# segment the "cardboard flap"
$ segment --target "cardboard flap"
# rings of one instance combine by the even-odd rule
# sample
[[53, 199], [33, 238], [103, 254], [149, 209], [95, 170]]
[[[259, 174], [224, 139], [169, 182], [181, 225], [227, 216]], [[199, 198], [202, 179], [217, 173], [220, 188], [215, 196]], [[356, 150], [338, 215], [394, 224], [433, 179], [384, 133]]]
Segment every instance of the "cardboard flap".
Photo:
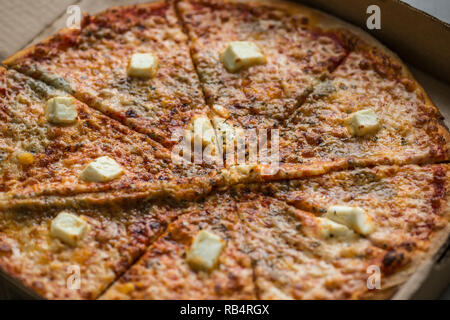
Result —
[[[396, 53], [404, 60], [424, 71], [432, 74], [437, 78], [450, 83], [450, 61], [449, 57], [450, 47], [450, 25], [435, 18], [398, 0], [301, 0], [297, 1], [324, 11], [341, 18], [360, 27], [365, 31], [370, 33]], [[366, 12], [369, 5], [379, 5], [381, 13], [381, 30], [367, 30], [366, 21], [369, 16]]]

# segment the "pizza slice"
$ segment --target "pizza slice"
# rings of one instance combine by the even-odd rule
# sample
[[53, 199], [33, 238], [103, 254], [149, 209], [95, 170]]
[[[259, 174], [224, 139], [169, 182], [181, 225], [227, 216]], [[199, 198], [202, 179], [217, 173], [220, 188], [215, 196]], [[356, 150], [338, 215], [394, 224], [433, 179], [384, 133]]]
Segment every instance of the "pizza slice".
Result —
[[246, 236], [248, 251], [254, 265], [255, 283], [259, 299], [350, 299], [361, 298], [371, 293], [367, 285], [372, 267], [378, 271], [383, 292], [388, 292], [389, 282], [388, 274], [384, 270], [383, 262], [387, 254], [385, 250], [372, 245], [368, 240], [349, 228], [325, 218], [319, 218], [310, 213], [296, 209], [275, 198], [252, 192], [248, 192], [246, 198], [239, 204], [239, 212], [244, 228]]
[[142, 201], [138, 203], [114, 204], [99, 206], [57, 207], [37, 206], [32, 209], [8, 210], [0, 210], [0, 272], [5, 273], [15, 281], [19, 281], [28, 290], [48, 299], [95, 299], [143, 253], [149, 244], [161, 234], [169, 223], [179, 214], [181, 210], [174, 210], [165, 203], [150, 203]]
[[358, 219], [366, 217], [374, 227], [373, 232], [369, 232], [366, 236], [377, 246], [389, 250], [419, 254], [432, 251], [440, 236], [448, 234], [448, 230], [450, 215], [448, 207], [449, 167], [446, 163], [424, 166], [411, 165], [403, 166], [384, 166], [336, 172], [306, 179], [301, 179], [267, 185], [267, 191], [274, 196], [298, 208], [312, 212], [319, 216], [333, 217], [337, 222], [346, 219]]
[[180, 141], [184, 130], [188, 130], [195, 117], [206, 117], [206, 109], [201, 88], [191, 60], [185, 36], [177, 20], [172, 3], [168, 1], [131, 6], [112, 8], [96, 15], [85, 16], [80, 29], [65, 29], [50, 38], [7, 59], [4, 64], [74, 95], [78, 99], [136, 130], [147, 135], [170, 149]]
[[11, 199], [27, 199], [40, 196], [60, 195], [64, 196], [84, 193], [114, 191], [119, 192], [130, 192], [134, 190], [164, 190], [164, 184], [171, 182], [173, 187], [185, 183], [195, 185], [195, 180], [209, 179], [214, 172], [206, 167], [184, 162], [155, 142], [144, 135], [135, 132], [95, 110], [90, 108], [62, 91], [54, 89], [39, 81], [31, 79], [14, 71], [9, 71], [0, 68], [0, 155], [0, 186], [1, 200], [7, 202]]
[[236, 209], [236, 201], [229, 194], [209, 196], [205, 201], [189, 205], [182, 216], [168, 227], [167, 232], [151, 245], [146, 253], [137, 264], [132, 267], [103, 295], [101, 299], [194, 299], [198, 300], [209, 299], [255, 299], [255, 294], [252, 276], [252, 270], [249, 257], [245, 253], [245, 245], [244, 236]]
[[318, 85], [303, 105], [299, 107], [285, 124], [285, 128], [280, 130], [280, 160], [284, 163], [294, 163], [311, 164], [318, 161], [333, 162], [338, 167], [348, 167], [387, 164], [427, 163], [449, 160], [449, 133], [442, 123], [443, 118], [422, 89], [396, 57], [383, 51], [378, 47], [360, 44], [350, 53], [342, 64], [325, 80]]

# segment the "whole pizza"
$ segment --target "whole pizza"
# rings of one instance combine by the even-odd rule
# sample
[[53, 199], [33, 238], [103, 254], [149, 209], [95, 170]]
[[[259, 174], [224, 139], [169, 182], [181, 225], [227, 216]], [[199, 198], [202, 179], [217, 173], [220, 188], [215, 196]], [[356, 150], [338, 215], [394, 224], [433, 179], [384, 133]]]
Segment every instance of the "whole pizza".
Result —
[[204, 0], [179, 0], [113, 8], [95, 15], [85, 15], [80, 28], [65, 28], [49, 38], [4, 60], [0, 73], [0, 274], [36, 296], [51, 299], [384, 299], [392, 297], [409, 278], [444, 245], [449, 236], [450, 135], [437, 108], [397, 56], [361, 30], [325, 14], [294, 3], [274, 1]]

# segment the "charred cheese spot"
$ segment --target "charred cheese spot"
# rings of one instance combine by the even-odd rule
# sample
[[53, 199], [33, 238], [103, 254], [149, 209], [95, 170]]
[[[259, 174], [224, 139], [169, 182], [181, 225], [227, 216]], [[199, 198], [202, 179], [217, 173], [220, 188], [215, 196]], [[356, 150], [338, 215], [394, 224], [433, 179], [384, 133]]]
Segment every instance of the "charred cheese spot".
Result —
[[403, 252], [399, 252], [395, 250], [391, 250], [386, 253], [383, 258], [382, 263], [382, 267], [384, 272], [388, 274], [395, 272], [397, 270], [409, 262], [410, 259]]

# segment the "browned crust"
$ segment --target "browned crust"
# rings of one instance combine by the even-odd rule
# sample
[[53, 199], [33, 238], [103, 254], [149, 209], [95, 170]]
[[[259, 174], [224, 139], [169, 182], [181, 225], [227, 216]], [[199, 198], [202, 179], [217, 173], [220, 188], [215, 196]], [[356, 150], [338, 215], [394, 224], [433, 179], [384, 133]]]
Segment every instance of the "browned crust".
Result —
[[31, 208], [60, 207], [83, 205], [98, 205], [116, 203], [125, 203], [148, 200], [170, 199], [174, 202], [187, 201], [195, 201], [205, 196], [210, 193], [217, 182], [213, 177], [195, 177], [171, 181], [159, 182], [143, 184], [132, 190], [127, 191], [99, 192], [87, 193], [69, 196], [50, 196], [26, 197], [16, 197], [0, 196], [0, 210], [4, 210], [20, 208]]

